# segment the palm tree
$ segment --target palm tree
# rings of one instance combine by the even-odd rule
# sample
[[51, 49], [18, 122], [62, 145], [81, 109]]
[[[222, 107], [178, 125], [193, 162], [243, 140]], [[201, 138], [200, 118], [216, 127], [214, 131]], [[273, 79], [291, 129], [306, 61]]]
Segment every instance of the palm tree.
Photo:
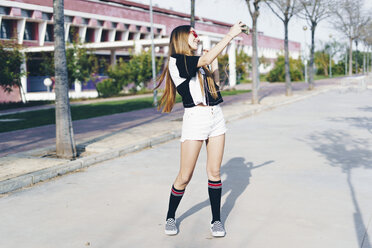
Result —
[[55, 102], [56, 106], [55, 108], [56, 118], [56, 152], [58, 157], [72, 159], [76, 157], [76, 147], [74, 139], [71, 115], [68, 93], [69, 88], [68, 85], [68, 79], [65, 47], [64, 14], [64, 0], [53, 0], [54, 22], [54, 40], [55, 50], [54, 54], [55, 64], [55, 92], [56, 98]]

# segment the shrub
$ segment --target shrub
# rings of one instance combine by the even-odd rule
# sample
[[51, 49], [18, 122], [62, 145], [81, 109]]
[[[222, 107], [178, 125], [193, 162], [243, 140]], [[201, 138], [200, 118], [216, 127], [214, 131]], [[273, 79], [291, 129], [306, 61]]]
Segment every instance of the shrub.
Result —
[[[132, 54], [129, 61], [125, 61], [121, 59], [119, 61], [116, 65], [109, 67], [108, 72], [108, 76], [113, 79], [116, 86], [121, 90], [125, 87], [129, 85], [133, 85], [131, 91], [135, 92], [141, 89], [145, 86], [147, 82], [151, 80], [152, 76], [152, 69], [151, 50], [146, 52], [144, 51], [139, 54]], [[163, 58], [156, 58], [156, 71], [160, 71], [163, 62]]]
[[1, 63], [0, 70], [0, 89], [4, 90], [4, 92], [11, 92], [14, 86], [21, 87], [21, 77], [26, 74], [23, 70], [22, 72], [20, 68], [24, 58], [22, 54], [19, 50], [20, 46], [11, 42], [4, 42], [0, 44], [0, 65]]
[[119, 94], [120, 90], [120, 88], [118, 88], [113, 79], [109, 78], [107, 79], [105, 79], [97, 84], [96, 86], [99, 96], [106, 97], [114, 96], [115, 95]]
[[[270, 71], [266, 77], [266, 79], [270, 82], [285, 82], [285, 63], [284, 56], [279, 56], [276, 62], [275, 63], [274, 68]], [[291, 81], [299, 81], [303, 80], [303, 74], [302, 72], [304, 67], [300, 59], [295, 60], [295, 59], [290, 58], [290, 71]]]
[[[237, 80], [238, 82], [243, 81], [247, 79], [249, 75], [249, 71], [251, 68], [251, 57], [246, 54], [242, 49], [240, 52], [236, 52], [236, 66]], [[229, 71], [228, 62], [228, 54], [224, 54], [226, 55], [220, 55], [218, 58], [218, 63], [219, 71], [220, 81], [224, 86], [228, 81], [228, 75]]]

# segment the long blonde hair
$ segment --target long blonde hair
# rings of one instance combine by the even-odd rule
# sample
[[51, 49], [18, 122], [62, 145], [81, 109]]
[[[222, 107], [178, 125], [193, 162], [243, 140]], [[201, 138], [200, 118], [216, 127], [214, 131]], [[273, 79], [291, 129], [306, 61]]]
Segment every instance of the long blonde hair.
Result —
[[[176, 92], [176, 88], [174, 83], [170, 75], [169, 70], [169, 59], [171, 55], [176, 54], [183, 54], [192, 57], [193, 53], [188, 43], [188, 39], [191, 28], [191, 25], [183, 25], [175, 28], [172, 32], [170, 38], [168, 57], [167, 63], [163, 71], [158, 80], [158, 84], [155, 89], [159, 88], [165, 78], [165, 89], [159, 104], [158, 109], [159, 111], [162, 107], [162, 112], [170, 113], [175, 103]], [[207, 66], [203, 66], [206, 75], [208, 87], [213, 98], [216, 99], [218, 96], [214, 81], [212, 75]], [[200, 72], [198, 70], [198, 77], [202, 91], [203, 96], [204, 94], [204, 86], [202, 77]]]

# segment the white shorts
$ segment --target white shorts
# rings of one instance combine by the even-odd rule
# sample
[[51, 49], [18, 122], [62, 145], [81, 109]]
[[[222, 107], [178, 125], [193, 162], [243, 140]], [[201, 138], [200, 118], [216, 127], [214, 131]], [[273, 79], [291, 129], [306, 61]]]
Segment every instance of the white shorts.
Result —
[[189, 108], [185, 108], [184, 117], [183, 115], [182, 133], [180, 141], [183, 142], [186, 140], [206, 140], [210, 137], [212, 137], [224, 134], [227, 130], [225, 124], [225, 122], [221, 107], [218, 105], [214, 106], [197, 106]]

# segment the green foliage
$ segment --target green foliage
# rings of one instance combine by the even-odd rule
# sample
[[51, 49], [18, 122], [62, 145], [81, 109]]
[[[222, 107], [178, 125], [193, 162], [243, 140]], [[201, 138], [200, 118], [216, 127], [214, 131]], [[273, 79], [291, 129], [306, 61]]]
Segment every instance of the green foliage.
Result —
[[40, 73], [39, 75], [53, 76], [55, 75], [54, 58], [54, 53], [50, 53], [42, 52], [42, 62], [41, 62], [39, 71]]
[[[265, 78], [270, 82], [284, 82], [285, 80], [285, 61], [284, 56], [279, 56], [276, 61], [274, 67], [268, 74]], [[300, 59], [295, 60], [295, 59], [290, 58], [289, 65], [290, 63], [290, 70], [291, 80], [294, 81], [299, 81], [303, 80], [303, 74], [302, 72], [304, 67]]]
[[[249, 71], [251, 68], [251, 57], [249, 56], [241, 50], [242, 51], [236, 53], [236, 66], [237, 80], [238, 82], [244, 80], [248, 77], [249, 73]], [[224, 54], [226, 55], [220, 55], [218, 58], [218, 65], [219, 69], [220, 81], [224, 85], [228, 83], [228, 75], [229, 71], [228, 64], [228, 54]]]
[[20, 47], [18, 45], [11, 42], [6, 43], [0, 43], [0, 85], [5, 92], [11, 92], [13, 86], [21, 86], [21, 78], [26, 72], [21, 71], [20, 67], [22, 63], [24, 58], [22, 54], [19, 50]]
[[228, 82], [228, 75], [229, 71], [228, 66], [228, 54], [223, 54], [225, 55], [220, 55], [218, 58], [218, 62], [219, 74], [220, 82], [222, 85], [226, 85]]
[[[325, 51], [316, 51], [314, 54], [314, 62], [316, 66], [317, 69], [316, 72], [317, 75], [323, 75], [328, 76], [329, 74], [329, 61], [330, 57], [328, 52], [327, 54]], [[334, 66], [334, 62], [332, 59], [331, 64], [332, 62], [332, 69]]]
[[[130, 84], [133, 83], [134, 86], [131, 89], [132, 92], [136, 92], [138, 88], [144, 87], [152, 78], [152, 69], [151, 50], [146, 52], [144, 51], [139, 54], [132, 54], [128, 62], [123, 60], [124, 59], [119, 59], [119, 61], [116, 65], [108, 67], [108, 76], [113, 79], [114, 84], [118, 89], [119, 91]], [[160, 71], [163, 62], [163, 58], [156, 58], [156, 71]]]
[[[76, 42], [74, 42], [71, 48], [66, 49], [66, 58], [68, 74], [68, 81], [70, 88], [76, 79], [77, 80], [83, 83], [95, 79], [98, 73], [100, 68], [107, 67], [105, 60], [98, 60], [97, 56], [92, 53], [88, 53], [87, 49], [82, 47]], [[41, 53], [42, 61], [37, 68], [33, 69], [35, 75], [51, 76], [55, 76], [54, 59], [54, 53], [48, 53], [45, 52]], [[32, 59], [32, 57], [29, 58]]]
[[120, 90], [115, 84], [113, 79], [107, 78], [109, 79], [105, 79], [96, 85], [96, 88], [100, 96], [104, 97], [108, 97], [113, 96], [119, 94]]
[[241, 50], [239, 53], [236, 53], [236, 67], [237, 77], [237, 81], [239, 81], [243, 80], [247, 78], [249, 74], [249, 70], [251, 69], [251, 57]]
[[70, 88], [73, 83], [77, 80], [81, 82], [86, 82], [90, 80], [94, 80], [99, 70], [99, 62], [96, 56], [92, 53], [88, 53], [86, 48], [79, 46], [78, 43], [74, 42], [72, 48], [68, 48], [66, 51], [66, 55], [68, 75], [68, 81]]

